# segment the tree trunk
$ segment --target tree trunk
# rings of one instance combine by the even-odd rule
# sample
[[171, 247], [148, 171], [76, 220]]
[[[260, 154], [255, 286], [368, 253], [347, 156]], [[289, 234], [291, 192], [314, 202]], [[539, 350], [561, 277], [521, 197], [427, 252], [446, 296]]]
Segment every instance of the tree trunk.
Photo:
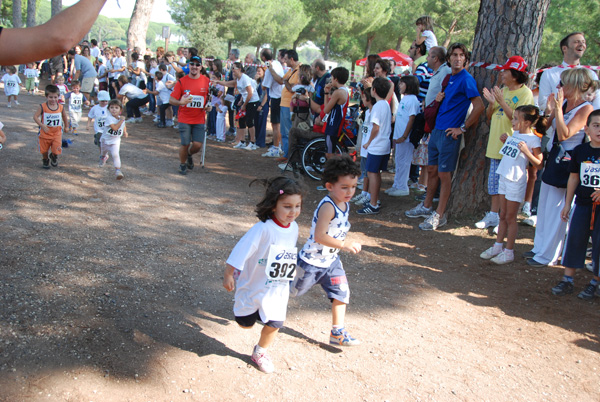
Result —
[[371, 32], [367, 34], [367, 38], [365, 52], [365, 56], [363, 57], [368, 57], [369, 53], [370, 55], [372, 43], [376, 35], [376, 32]]
[[324, 60], [329, 60], [330, 45], [331, 39], [331, 32], [327, 32], [325, 47], [324, 52]]
[[13, 2], [12, 13], [12, 17], [13, 27], [16, 28], [20, 28], [23, 26], [22, 21], [22, 7], [21, 0], [14, 0]]
[[51, 0], [51, 17], [53, 17], [62, 11], [62, 0]]
[[227, 57], [228, 59], [230, 52], [231, 54], [232, 44], [232, 40], [228, 40], [228, 46]]
[[154, 2], [154, 0], [136, 0], [129, 26], [127, 32], [127, 37], [128, 57], [133, 49], [134, 47], [139, 47], [142, 56], [145, 51], [147, 46], [146, 43], [146, 33], [148, 29], [151, 14]]
[[403, 36], [399, 36], [397, 40], [396, 46], [395, 49], [396, 51], [400, 51], [402, 42], [403, 40]]
[[[504, 64], [509, 56], [522, 55], [528, 64], [530, 72], [535, 70], [545, 22], [550, 0], [482, 0], [476, 28], [471, 61], [480, 61], [499, 64]], [[487, 171], [490, 165], [485, 156], [489, 132], [489, 126], [483, 112], [479, 124], [465, 135], [465, 147], [459, 159], [459, 166], [453, 178], [452, 193], [447, 210], [453, 215], [470, 215], [489, 210], [490, 199], [487, 193]], [[497, 72], [473, 66], [469, 71], [477, 81], [478, 88], [481, 94], [484, 87], [491, 88], [496, 78]]]
[[27, 27], [32, 27], [36, 25], [36, 0], [27, 0], [27, 18], [26, 23]]
[[443, 45], [446, 49], [450, 45], [452, 36], [457, 25], [457, 19], [454, 19], [450, 27], [447, 32], [446, 38], [443, 44]]

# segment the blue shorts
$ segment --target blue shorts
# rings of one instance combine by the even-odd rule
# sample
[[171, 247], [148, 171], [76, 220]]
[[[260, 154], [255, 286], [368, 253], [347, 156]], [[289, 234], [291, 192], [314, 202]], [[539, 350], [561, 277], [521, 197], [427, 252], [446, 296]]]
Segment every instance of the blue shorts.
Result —
[[366, 167], [366, 171], [373, 173], [379, 173], [382, 171], [387, 170], [387, 166], [389, 158], [389, 154], [382, 155], [378, 155], [368, 154], [367, 158]]
[[350, 293], [346, 275], [339, 257], [327, 268], [317, 267], [306, 262], [298, 257], [298, 266], [304, 270], [304, 275], [294, 284], [297, 291], [294, 296], [299, 296], [305, 293], [316, 284], [320, 284], [329, 299], [331, 300], [335, 299], [348, 305]]
[[496, 171], [500, 163], [501, 159], [495, 159], [489, 158], [490, 162], [490, 168], [488, 176], [488, 194], [491, 196], [499, 194], [499, 183], [500, 175], [496, 173]]
[[180, 136], [181, 141], [181, 145], [186, 146], [193, 142], [199, 142], [204, 143], [205, 139], [205, 124], [188, 124], [179, 122], [178, 125]]
[[456, 168], [459, 154], [462, 134], [455, 141], [451, 135], [446, 136], [446, 132], [438, 129], [434, 129], [431, 134], [428, 146], [429, 159], [428, 160], [428, 165], [433, 166], [438, 166], [438, 172], [453, 172]]
[[[238, 324], [243, 327], [251, 327], [258, 321], [262, 322], [260, 316], [259, 311], [257, 311], [251, 315], [245, 316], [240, 317], [236, 316], [235, 319]], [[264, 325], [274, 328], [282, 328], [284, 323], [283, 321], [267, 321]]]

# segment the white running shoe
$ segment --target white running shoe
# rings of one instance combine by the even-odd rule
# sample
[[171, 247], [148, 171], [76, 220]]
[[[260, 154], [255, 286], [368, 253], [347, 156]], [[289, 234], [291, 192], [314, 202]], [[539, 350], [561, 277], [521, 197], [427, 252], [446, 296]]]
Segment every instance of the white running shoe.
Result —
[[497, 256], [503, 252], [502, 248], [497, 249], [496, 250], [494, 246], [492, 246], [480, 254], [480, 258], [487, 260], [489, 260]]
[[273, 372], [275, 368], [270, 358], [266, 352], [262, 354], [256, 353], [256, 346], [251, 357], [253, 362], [257, 365], [260, 370], [261, 371], [268, 374]]
[[243, 149], [251, 151], [258, 149], [258, 145], [257, 147], [254, 143], [249, 142], [251, 143], [246, 144], [248, 145], [243, 148]]
[[361, 192], [362, 193], [355, 197], [350, 201], [355, 203], [355, 205], [363, 207], [366, 202], [370, 201], [370, 196], [367, 192], [366, 194]]
[[533, 215], [528, 218], [523, 220], [523, 223], [530, 226], [535, 227], [536, 227], [537, 221], [537, 215]]
[[233, 145], [233, 148], [237, 149], [241, 149], [246, 147], [246, 145], [242, 142], [238, 142], [237, 144]]
[[531, 217], [531, 203], [529, 202], [524, 202], [523, 206], [522, 207], [522, 212], [525, 216], [530, 217]]
[[514, 261], [514, 254], [511, 258], [507, 255], [506, 251], [503, 251], [496, 256], [489, 260], [499, 265], [501, 265], [509, 263]]
[[491, 211], [487, 213], [486, 213], [485, 217], [481, 220], [475, 224], [475, 227], [480, 229], [484, 229], [488, 227], [495, 226], [499, 225], [499, 218], [497, 213], [492, 213]]
[[411, 193], [410, 192], [409, 190], [404, 190], [393, 188], [391, 190], [386, 193], [390, 196], [398, 197], [403, 196], [407, 196]]
[[276, 158], [280, 157], [280, 153], [279, 149], [275, 147], [271, 147], [267, 152], [262, 154], [262, 157], [269, 157]]

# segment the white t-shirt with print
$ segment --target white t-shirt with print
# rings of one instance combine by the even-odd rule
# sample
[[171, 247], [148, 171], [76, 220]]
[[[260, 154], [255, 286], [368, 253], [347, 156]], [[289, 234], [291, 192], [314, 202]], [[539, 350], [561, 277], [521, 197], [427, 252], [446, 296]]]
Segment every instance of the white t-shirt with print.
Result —
[[439, 46], [438, 45], [437, 39], [434, 33], [430, 30], [424, 30], [421, 34], [421, 36], [423, 36], [426, 38], [424, 43], [425, 43], [427, 53], [433, 47]]
[[21, 81], [17, 74], [5, 74], [2, 78], [4, 85], [4, 91], [6, 96], [18, 95], [20, 91], [20, 87]]
[[259, 101], [258, 91], [256, 90], [257, 86], [256, 81], [252, 80], [248, 75], [244, 74], [236, 81], [238, 91], [241, 95], [244, 102], [245, 102], [248, 95], [247, 88], [249, 85], [252, 89], [252, 95], [248, 103], [257, 102]]
[[103, 133], [101, 137], [101, 141], [107, 145], [120, 144], [121, 140], [125, 127], [125, 123], [124, 120], [116, 131], [111, 128], [110, 125], [118, 123], [119, 119], [114, 117], [109, 113], [105, 120], [105, 125]]
[[[391, 116], [392, 118], [390, 107], [386, 100], [379, 100], [374, 105], [371, 112], [371, 122], [372, 126], [376, 124], [379, 126], [379, 131], [377, 135], [370, 144], [367, 150], [370, 155], [386, 155], [390, 153], [391, 147], [390, 140], [389, 140], [391, 132]], [[368, 142], [368, 137], [364, 142]]]
[[94, 121], [94, 133], [103, 133], [106, 121], [106, 117], [109, 115], [108, 109], [108, 105], [103, 107], [98, 104], [91, 108], [88, 114], [88, 118], [93, 119]]
[[401, 100], [397, 108], [395, 126], [394, 130], [393, 139], [398, 139], [403, 136], [407, 126], [410, 116], [416, 116], [420, 111], [421, 105], [416, 95], [404, 95]]
[[518, 131], [514, 131], [512, 136], [508, 137], [503, 147], [504, 151], [500, 151], [503, 156], [497, 169], [496, 173], [506, 178], [507, 180], [515, 182], [522, 180], [527, 180], [527, 170], [529, 159], [517, 148], [517, 144], [522, 141], [526, 142], [527, 146], [531, 152], [535, 148], [541, 148], [541, 139], [534, 134], [533, 133], [523, 134]]
[[298, 225], [293, 221], [287, 229], [278, 225], [270, 219], [265, 222], [258, 222], [240, 239], [227, 259], [227, 263], [240, 271], [236, 285], [235, 300], [233, 309], [235, 316], [248, 316], [258, 311], [263, 322], [272, 321], [284, 321], [286, 317], [290, 286], [288, 281], [273, 281], [267, 275], [267, 261], [271, 247], [279, 247], [297, 253], [296, 245], [298, 236]]

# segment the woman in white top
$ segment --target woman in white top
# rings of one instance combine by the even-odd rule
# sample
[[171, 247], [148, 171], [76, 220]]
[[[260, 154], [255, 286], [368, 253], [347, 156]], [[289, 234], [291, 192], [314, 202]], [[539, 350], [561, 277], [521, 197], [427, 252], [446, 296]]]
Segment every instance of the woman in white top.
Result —
[[[219, 84], [229, 87], [236, 87], [242, 98], [242, 103], [238, 110], [239, 122], [239, 126], [235, 140], [234, 148], [242, 148], [248, 150], [254, 150], [258, 148], [255, 144], [255, 131], [254, 124], [257, 108], [259, 104], [259, 98], [256, 81], [245, 74], [241, 63], [235, 62], [232, 66], [232, 73], [234, 80], [228, 81], [213, 81]], [[246, 136], [246, 126], [250, 136], [250, 142], [245, 146], [243, 141]]]
[[132, 123], [142, 122], [141, 114], [139, 108], [149, 102], [150, 96], [136, 86], [130, 83], [128, 79], [125, 75], [121, 75], [118, 80], [120, 87], [117, 97], [123, 102], [125, 96], [128, 100], [126, 106], [128, 120], [125, 122]]
[[[584, 100], [585, 93], [591, 88], [595, 86], [595, 82], [587, 68], [564, 70], [562, 72], [557, 95], [551, 94], [548, 98], [546, 113], [554, 129], [557, 140], [565, 151], [570, 151], [585, 140], [584, 128], [588, 115], [593, 111], [593, 106]], [[560, 215], [565, 203], [566, 188], [559, 188], [547, 183], [546, 174], [544, 174], [540, 190], [537, 222], [533, 249], [524, 255], [528, 260], [528, 265], [535, 266], [555, 265], [562, 250], [563, 241], [566, 233], [566, 222], [562, 221]], [[548, 159], [547, 164], [553, 162]]]

